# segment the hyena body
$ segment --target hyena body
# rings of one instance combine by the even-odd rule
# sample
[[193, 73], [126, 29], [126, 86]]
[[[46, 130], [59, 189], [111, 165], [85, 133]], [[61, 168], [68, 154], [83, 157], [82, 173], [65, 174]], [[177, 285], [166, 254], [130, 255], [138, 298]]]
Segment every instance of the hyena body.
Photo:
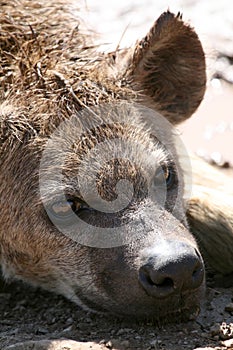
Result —
[[[171, 127], [191, 116], [202, 100], [205, 89], [205, 62], [202, 47], [193, 29], [182, 21], [181, 16], [166, 12], [159, 18], [145, 38], [137, 43], [134, 48], [105, 55], [96, 52], [89, 36], [80, 33], [77, 19], [72, 16], [74, 9], [64, 1], [49, 1], [44, 4], [34, 1], [20, 1], [15, 4], [12, 0], [1, 3], [1, 121], [0, 228], [0, 258], [4, 278], [14, 277], [62, 294], [87, 309], [145, 318], [172, 320], [175, 314], [190, 317], [199, 310], [200, 299], [204, 289], [204, 265], [195, 240], [188, 227], [183, 196], [183, 180]], [[126, 187], [119, 193], [118, 183], [126, 179], [133, 187], [133, 193], [130, 199]], [[95, 190], [109, 210], [100, 210], [93, 199]], [[110, 206], [120, 196], [129, 204], [116, 210]], [[95, 174], [94, 189], [90, 185], [90, 177]], [[120, 240], [117, 244], [111, 234]], [[101, 240], [102, 232], [105, 238]]]

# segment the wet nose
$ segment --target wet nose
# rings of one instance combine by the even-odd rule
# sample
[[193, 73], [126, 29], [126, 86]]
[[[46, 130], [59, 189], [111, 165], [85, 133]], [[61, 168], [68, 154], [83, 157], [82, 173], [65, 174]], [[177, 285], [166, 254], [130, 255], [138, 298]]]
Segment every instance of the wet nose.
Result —
[[139, 282], [149, 296], [157, 298], [165, 298], [175, 293], [196, 289], [202, 284], [204, 277], [204, 267], [202, 259], [197, 250], [191, 246], [182, 242], [180, 244], [168, 242], [165, 249], [161, 247], [161, 249], [157, 248], [153, 251], [153, 255], [148, 257], [147, 261], [139, 270]]

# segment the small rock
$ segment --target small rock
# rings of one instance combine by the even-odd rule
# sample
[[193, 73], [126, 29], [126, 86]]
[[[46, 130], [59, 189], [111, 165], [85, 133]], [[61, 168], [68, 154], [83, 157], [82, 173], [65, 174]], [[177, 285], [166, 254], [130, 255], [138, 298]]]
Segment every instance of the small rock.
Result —
[[67, 319], [65, 323], [68, 325], [74, 324], [72, 323], [74, 322], [72, 317], [71, 317], [67, 318]]
[[219, 335], [220, 331], [220, 325], [217, 323], [216, 323], [210, 328], [210, 332], [211, 336], [214, 336]]
[[47, 329], [42, 327], [38, 327], [37, 331], [36, 329], [36, 334], [46, 334], [50, 331]]
[[123, 340], [123, 341], [119, 339], [111, 339], [110, 341], [106, 343], [106, 347], [111, 349], [113, 348], [124, 350], [128, 349], [128, 348], [130, 344], [128, 340]]
[[113, 347], [112, 341], [111, 340], [107, 342], [106, 345], [107, 348], [112, 349]]
[[159, 340], [155, 339], [151, 341], [150, 340], [150, 345], [154, 347], [156, 347], [158, 345], [158, 341]]
[[71, 324], [70, 326], [69, 326], [64, 329], [63, 329], [61, 333], [68, 333], [72, 331], [73, 327]]
[[225, 340], [233, 338], [233, 323], [228, 324], [224, 322], [223, 322], [220, 327], [220, 338], [223, 340]]
[[218, 341], [219, 339], [219, 335], [215, 335], [214, 337], [213, 335], [213, 340]]
[[230, 349], [228, 350], [233, 349], [233, 339], [227, 339], [229, 340], [222, 341], [221, 344], [227, 347], [228, 348]]
[[203, 338], [209, 338], [209, 335], [207, 333], [203, 332], [199, 335]]
[[124, 328], [124, 331], [127, 333], [134, 333], [134, 330], [130, 328]]
[[127, 340], [123, 340], [121, 343], [121, 349], [128, 349], [130, 346], [130, 342]]
[[226, 304], [225, 311], [229, 312], [233, 312], [233, 302], [229, 303], [227, 306]]
[[126, 332], [124, 328], [120, 328], [117, 332], [116, 334], [119, 336], [120, 335], [122, 335]]

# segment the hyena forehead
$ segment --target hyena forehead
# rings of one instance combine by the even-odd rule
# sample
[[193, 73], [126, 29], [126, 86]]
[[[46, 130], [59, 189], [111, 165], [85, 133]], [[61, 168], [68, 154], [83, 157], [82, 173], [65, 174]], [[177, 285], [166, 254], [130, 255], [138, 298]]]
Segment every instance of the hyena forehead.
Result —
[[[87, 161], [90, 163], [92, 168], [98, 168], [103, 165], [103, 161], [122, 158], [135, 162], [140, 166], [151, 167], [174, 160], [176, 156], [174, 152], [173, 141], [175, 133], [171, 124], [164, 119], [161, 115], [154, 111], [134, 103], [122, 102], [121, 103], [109, 104], [92, 108], [86, 108], [69, 119], [61, 123], [60, 125], [51, 136], [44, 153], [51, 151], [54, 160], [59, 159], [65, 164], [64, 159], [67, 161], [64, 170], [76, 169], [75, 165], [83, 164]], [[160, 132], [162, 123], [164, 131]]]
[[[109, 172], [110, 167], [115, 173], [115, 177], [118, 178], [122, 177], [131, 179], [134, 173], [140, 174], [146, 178], [149, 184], [154, 176], [158, 167], [165, 165], [169, 166], [171, 162], [176, 164], [176, 156], [174, 153], [174, 149], [171, 145], [172, 134], [171, 125], [155, 112], [147, 108], [135, 104], [124, 102], [96, 107], [91, 109], [87, 108], [64, 122], [60, 124], [59, 128], [54, 132], [49, 141], [43, 154], [40, 170], [40, 175], [47, 181], [43, 181], [43, 186], [48, 187], [49, 191], [45, 191], [51, 198], [51, 193], [56, 194], [58, 190], [73, 191], [77, 186], [75, 179], [78, 178], [85, 182], [92, 176], [97, 176], [102, 173]], [[157, 130], [161, 123], [166, 123], [166, 136]], [[150, 120], [150, 116], [153, 121], [150, 126], [146, 124], [145, 120]], [[118, 159], [118, 163], [112, 162]]]

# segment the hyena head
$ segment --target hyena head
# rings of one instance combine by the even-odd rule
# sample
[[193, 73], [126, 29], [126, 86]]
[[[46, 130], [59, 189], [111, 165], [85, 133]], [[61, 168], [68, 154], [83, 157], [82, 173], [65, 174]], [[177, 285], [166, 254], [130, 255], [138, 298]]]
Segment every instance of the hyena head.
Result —
[[[24, 8], [21, 16], [32, 22], [31, 35], [26, 35], [24, 25], [14, 15], [13, 5], [9, 17], [7, 4], [5, 14], [2, 21], [5, 35], [1, 39], [5, 47], [2, 63], [3, 69], [11, 71], [3, 80], [3, 102], [1, 108], [1, 158], [0, 255], [3, 273], [6, 278], [11, 276], [62, 294], [87, 309], [141, 318], [148, 318], [169, 320], [180, 315], [186, 318], [198, 312], [204, 281], [204, 266], [196, 243], [188, 228], [183, 197], [183, 178], [177, 150], [178, 141], [172, 126], [189, 117], [201, 102], [205, 88], [205, 62], [201, 45], [194, 31], [182, 21], [181, 16], [165, 12], [155, 23], [148, 35], [131, 49], [106, 55], [98, 54], [98, 58], [93, 59], [93, 52], [80, 44], [80, 34], [75, 32], [72, 21], [67, 22], [65, 7], [57, 20], [57, 29], [55, 34], [39, 5], [34, 7], [26, 15]], [[31, 16], [42, 16], [43, 21], [34, 23]], [[43, 33], [33, 26], [43, 24]], [[52, 6], [56, 7], [56, 2], [50, 1]], [[11, 49], [13, 54], [4, 54]], [[8, 31], [17, 32], [14, 36]]]

